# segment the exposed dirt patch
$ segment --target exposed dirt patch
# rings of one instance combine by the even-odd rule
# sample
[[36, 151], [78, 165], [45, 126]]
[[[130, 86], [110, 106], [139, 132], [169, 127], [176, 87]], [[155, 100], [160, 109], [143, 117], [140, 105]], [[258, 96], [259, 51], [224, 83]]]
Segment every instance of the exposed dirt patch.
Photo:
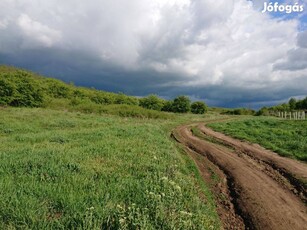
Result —
[[243, 219], [237, 214], [237, 210], [235, 210], [235, 206], [233, 205], [233, 201], [232, 197], [228, 188], [226, 175], [215, 165], [211, 162], [205, 157], [194, 151], [188, 148], [185, 149], [196, 164], [200, 172], [203, 179], [209, 184], [211, 191], [213, 191], [217, 205], [217, 212], [220, 217], [223, 224], [223, 229], [237, 229], [235, 230], [245, 229], [245, 225]]
[[198, 127], [203, 133], [220, 141], [225, 145], [235, 148], [236, 152], [241, 154], [242, 157], [249, 158], [251, 162], [256, 162], [255, 165], [262, 168], [262, 170], [274, 177], [276, 181], [280, 182], [281, 185], [285, 186], [289, 189], [296, 195], [298, 195], [306, 204], [307, 200], [307, 189], [306, 185], [307, 179], [307, 164], [291, 159], [279, 156], [278, 154], [264, 148], [259, 145], [255, 144], [251, 144], [244, 142], [214, 131], [208, 128], [203, 125], [198, 125]]
[[[240, 222], [240, 216], [244, 221], [245, 229], [307, 229], [307, 208], [304, 203], [306, 191], [304, 185], [301, 181], [307, 179], [307, 165], [297, 161], [281, 157], [274, 153], [266, 150], [261, 147], [242, 142], [213, 131], [203, 126], [199, 126], [202, 132], [211, 137], [215, 138], [229, 146], [235, 149], [235, 151], [229, 150], [224, 146], [201, 139], [192, 135], [190, 126], [181, 126], [176, 129], [173, 134], [177, 140], [189, 149], [194, 151], [189, 151], [190, 156], [194, 159], [203, 177], [206, 181], [213, 182], [209, 171], [213, 169], [221, 171], [214, 171], [225, 181], [221, 188], [213, 189], [214, 193], [221, 193], [225, 194], [228, 201], [224, 204], [217, 199], [218, 203], [223, 206], [223, 212], [228, 211], [229, 218], [225, 218], [225, 214], [219, 211], [225, 229], [240, 229], [244, 228]], [[206, 160], [197, 159], [196, 155], [198, 152], [212, 163], [206, 163]], [[231, 207], [227, 210], [227, 206]]]

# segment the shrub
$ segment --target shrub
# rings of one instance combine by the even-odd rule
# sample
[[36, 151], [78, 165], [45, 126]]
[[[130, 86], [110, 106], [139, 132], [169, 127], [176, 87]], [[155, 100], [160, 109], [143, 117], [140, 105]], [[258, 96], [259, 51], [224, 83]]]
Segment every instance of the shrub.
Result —
[[9, 103], [13, 100], [13, 96], [15, 89], [13, 83], [4, 78], [1, 78], [4, 76], [1, 76], [0, 81], [0, 105], [6, 105], [11, 104]]
[[37, 83], [35, 79], [31, 78], [29, 74], [23, 71], [19, 71], [15, 72], [4, 73], [0, 74], [0, 104], [5, 105], [15, 106], [36, 107], [42, 106], [44, 100], [44, 96], [42, 91]]
[[205, 103], [200, 101], [195, 101], [197, 102], [193, 102], [191, 105], [191, 112], [195, 114], [203, 114], [207, 111], [207, 107]]
[[46, 86], [47, 86], [46, 90], [49, 96], [56, 98], [68, 98], [71, 96], [72, 92], [69, 86], [70, 85], [65, 84], [65, 83], [55, 79], [48, 79], [44, 82], [46, 82]]
[[94, 93], [90, 98], [90, 100], [97, 104], [110, 104], [114, 103], [114, 101], [109, 95], [102, 93], [101, 93], [97, 91], [97, 92]]
[[173, 102], [171, 101], [166, 101], [161, 109], [163, 111], [168, 112], [172, 112], [173, 110]]
[[191, 107], [191, 103], [190, 99], [186, 96], [178, 96], [178, 97], [174, 99], [174, 101], [172, 105], [172, 111], [176, 113], [186, 113], [190, 111]]
[[134, 105], [138, 105], [139, 103], [137, 98], [128, 96], [122, 93], [118, 93], [120, 94], [114, 94], [115, 96], [115, 102], [113, 103], [117, 104], [121, 104]]
[[154, 110], [161, 111], [164, 105], [164, 101], [155, 95], [150, 95], [147, 97], [141, 98], [139, 101], [140, 106], [144, 108]]
[[239, 109], [229, 110], [228, 110], [222, 113], [222, 114], [237, 115], [255, 115], [255, 111], [251, 109], [243, 108], [237, 108]]
[[270, 114], [270, 112], [268, 108], [266, 107], [265, 107], [261, 108], [261, 109], [257, 111], [255, 115], [258, 116], [269, 116]]
[[172, 117], [170, 114], [165, 113], [157, 111], [149, 110], [138, 106], [128, 105], [109, 105], [105, 106], [101, 106], [101, 112], [109, 114], [116, 115], [123, 117], [131, 117], [140, 118], [159, 119], [168, 119]]

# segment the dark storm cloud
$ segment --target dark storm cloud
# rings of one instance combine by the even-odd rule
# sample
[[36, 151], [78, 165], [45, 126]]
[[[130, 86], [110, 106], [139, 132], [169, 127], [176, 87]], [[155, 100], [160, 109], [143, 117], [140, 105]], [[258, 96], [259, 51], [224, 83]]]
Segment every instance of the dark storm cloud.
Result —
[[100, 59], [94, 56], [90, 56], [86, 53], [80, 52], [66, 52], [62, 50], [48, 49], [31, 50], [7, 55], [0, 54], [0, 62], [15, 65], [23, 68], [30, 69], [35, 72], [51, 77], [56, 77], [68, 83], [73, 82], [79, 86], [93, 87], [99, 89], [127, 93], [131, 95], [139, 95], [141, 96], [149, 94], [163, 92], [167, 96], [172, 96], [164, 89], [163, 85], [168, 84], [180, 84], [185, 81], [185, 77], [172, 74], [162, 73], [151, 70], [128, 71], [121, 67], [110, 63], [101, 63]]
[[291, 71], [302, 70], [306, 70], [305, 72], [305, 76], [307, 79], [307, 30], [303, 32], [299, 33], [297, 37], [297, 47], [294, 49], [289, 50], [286, 57], [286, 60], [282, 62], [276, 64], [274, 67], [275, 70], [287, 70]]
[[294, 95], [302, 95], [307, 93], [303, 86], [307, 85], [306, 72], [306, 32], [298, 33], [298, 20], [277, 20], [259, 12], [262, 0], [252, 2], [244, 0], [223, 0], [219, 2], [211, 0], [135, 0], [127, 1], [121, 0], [107, 1], [95, 0], [88, 2], [69, 0], [65, 1], [55, 0], [44, 1], [36, 0], [18, 1], [2, 0], [0, 4], [0, 62], [20, 66], [51, 77], [59, 78], [67, 82], [73, 82], [77, 85], [87, 86], [110, 91], [127, 93], [131, 95], [142, 96], [152, 93], [168, 98], [181, 94], [189, 95], [194, 99], [206, 100], [211, 105], [235, 106], [248, 105], [256, 106], [267, 101], [279, 101]]
[[299, 33], [298, 38], [298, 46], [302, 48], [306, 48], [307, 50], [307, 31], [306, 31]]

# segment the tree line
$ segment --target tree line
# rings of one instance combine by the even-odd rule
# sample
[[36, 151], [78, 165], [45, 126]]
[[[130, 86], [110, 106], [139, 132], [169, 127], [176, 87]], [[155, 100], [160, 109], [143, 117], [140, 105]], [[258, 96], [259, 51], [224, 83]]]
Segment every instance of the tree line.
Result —
[[287, 103], [283, 103], [275, 106], [269, 107], [264, 107], [260, 109], [257, 113], [257, 115], [269, 115], [276, 112], [280, 111], [281, 112], [288, 112], [300, 110], [307, 110], [307, 96], [303, 99], [299, 100], [291, 97]]
[[146, 97], [140, 98], [126, 95], [122, 93], [117, 94], [94, 89], [94, 88], [77, 87], [72, 84], [68, 84], [56, 79], [50, 78], [45, 78], [28, 71], [17, 69], [13, 67], [4, 66], [0, 66], [0, 105], [5, 105], [17, 107], [44, 107], [51, 99], [69, 99], [71, 105], [77, 105], [81, 103], [92, 102], [99, 105], [123, 104], [140, 106], [147, 109], [161, 111], [179, 113], [186, 113], [191, 112], [197, 114], [202, 114], [207, 111], [207, 107], [205, 103], [201, 101], [193, 102], [186, 96], [179, 96], [172, 100], [166, 100], [161, 98], [156, 95], [150, 95]]

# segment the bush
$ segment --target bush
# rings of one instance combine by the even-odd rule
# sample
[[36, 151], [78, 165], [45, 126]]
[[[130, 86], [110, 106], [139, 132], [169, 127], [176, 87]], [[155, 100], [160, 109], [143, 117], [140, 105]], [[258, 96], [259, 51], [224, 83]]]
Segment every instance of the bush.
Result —
[[164, 103], [164, 104], [161, 110], [162, 111], [169, 112], [173, 112], [173, 102], [171, 101], [167, 101], [165, 102]]
[[269, 116], [270, 114], [270, 112], [268, 108], [266, 107], [261, 108], [259, 111], [257, 111], [255, 115], [258, 116]]
[[0, 104], [4, 105], [8, 105], [18, 107], [22, 106], [27, 107], [37, 107], [42, 106], [44, 99], [43, 93], [35, 79], [31, 78], [29, 74], [23, 71], [16, 71], [18, 72], [0, 73]]
[[90, 100], [97, 104], [102, 104], [106, 105], [108, 104], [112, 104], [114, 103], [114, 99], [110, 96], [106, 94], [102, 93], [101, 93], [97, 91], [97, 92], [94, 93], [90, 98]]
[[203, 114], [207, 111], [207, 107], [205, 103], [200, 101], [195, 101], [197, 102], [193, 102], [191, 105], [191, 112], [195, 114]]
[[15, 89], [14, 85], [4, 77], [3, 79], [1, 75], [0, 82], [0, 105], [6, 105], [10, 104], [13, 99], [13, 96]]
[[141, 98], [139, 101], [140, 106], [144, 108], [154, 110], [161, 111], [164, 105], [164, 101], [155, 95], [150, 95], [147, 97]]
[[37, 84], [34, 82], [26, 78], [21, 78], [18, 82], [16, 86], [16, 90], [14, 94], [14, 98], [10, 103], [10, 105], [20, 107], [20, 106], [31, 107], [38, 107], [42, 105], [43, 103], [43, 95]]
[[101, 112], [113, 115], [117, 115], [123, 117], [145, 118], [154, 119], [168, 119], [172, 118], [171, 114], [164, 113], [162, 112], [150, 110], [138, 106], [128, 105], [108, 105], [106, 106], [102, 106], [101, 108]]
[[69, 86], [63, 82], [60, 81], [55, 79], [47, 79], [46, 81], [45, 79], [46, 86], [45, 84], [46, 89], [45, 89], [49, 96], [56, 98], [68, 98], [71, 96], [72, 92]]
[[191, 107], [191, 103], [190, 99], [186, 96], [178, 96], [178, 97], [174, 99], [174, 101], [172, 105], [172, 111], [176, 113], [186, 113], [190, 111]]
[[235, 115], [255, 115], [255, 111], [251, 109], [241, 108], [237, 108], [239, 109], [229, 110], [228, 110], [222, 113], [222, 114]]
[[138, 105], [139, 103], [138, 99], [137, 98], [128, 96], [122, 93], [118, 93], [120, 94], [114, 94], [115, 96], [115, 102], [113, 103], [117, 104], [121, 104], [134, 105]]

